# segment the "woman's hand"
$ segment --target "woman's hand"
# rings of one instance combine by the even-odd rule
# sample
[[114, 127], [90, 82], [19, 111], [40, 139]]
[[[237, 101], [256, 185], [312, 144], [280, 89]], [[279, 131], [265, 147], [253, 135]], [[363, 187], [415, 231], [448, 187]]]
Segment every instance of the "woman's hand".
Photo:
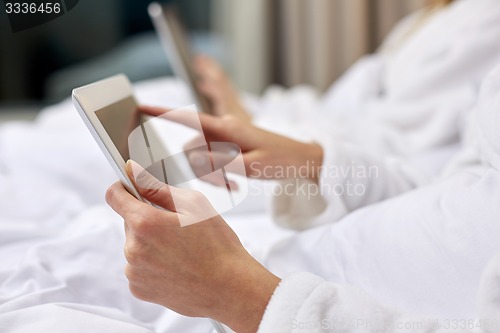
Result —
[[[135, 162], [127, 162], [127, 171], [139, 192], [145, 199], [163, 209], [157, 208], [138, 200], [126, 191], [121, 184], [117, 183], [110, 187], [106, 195], [107, 203], [124, 218], [126, 235], [125, 254], [128, 264], [125, 271], [132, 294], [139, 299], [159, 304], [187, 316], [208, 317], [224, 323], [239, 332], [255, 332], [259, 324], [270, 297], [280, 280], [262, 266], [246, 252], [235, 233], [214, 210], [206, 198], [197, 192], [172, 187], [158, 181]], [[198, 222], [182, 228], [179, 221], [184, 218]], [[209, 219], [203, 220], [207, 211], [213, 213]]]
[[[205, 144], [205, 142], [214, 147], [224, 147], [220, 143], [226, 142], [235, 144], [240, 147], [244, 160], [246, 176], [259, 179], [279, 179], [304, 178], [317, 183], [323, 160], [323, 150], [321, 146], [315, 143], [304, 143], [260, 129], [251, 124], [229, 115], [218, 117], [200, 113], [198, 115], [204, 133], [188, 144], [186, 150], [193, 170], [199, 175], [207, 175], [206, 169], [215, 170], [226, 165], [230, 161], [234, 159], [234, 152], [221, 149], [202, 150], [198, 151], [191, 148]], [[194, 122], [192, 115], [186, 115], [185, 119], [179, 111], [169, 119], [196, 129], [199, 125], [198, 119]], [[168, 110], [160, 108], [142, 106], [140, 110], [145, 113], [155, 116], [168, 115]], [[240, 170], [230, 170], [226, 171], [241, 173]]]
[[206, 96], [211, 103], [212, 110], [216, 116], [232, 115], [244, 121], [249, 122], [251, 121], [251, 117], [246, 111], [241, 102], [238, 94], [230, 80], [219, 65], [213, 60], [206, 56], [197, 56], [194, 61], [194, 69], [199, 78], [198, 87], [201, 93]]

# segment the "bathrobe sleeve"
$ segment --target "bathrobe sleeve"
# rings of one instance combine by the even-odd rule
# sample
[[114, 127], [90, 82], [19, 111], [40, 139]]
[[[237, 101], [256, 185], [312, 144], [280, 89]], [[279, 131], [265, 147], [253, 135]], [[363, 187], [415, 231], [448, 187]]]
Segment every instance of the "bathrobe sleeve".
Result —
[[491, 333], [500, 331], [500, 304], [498, 300], [500, 293], [500, 255], [496, 256], [484, 271], [479, 290], [477, 315], [462, 321], [455, 322], [445, 319], [432, 318], [405, 314], [395, 309], [382, 305], [362, 290], [353, 286], [330, 283], [314, 275], [307, 273], [295, 273], [284, 279], [275, 291], [268, 305], [261, 322], [258, 333], [284, 333], [293, 332], [316, 333], [338, 332], [347, 333], [395, 333], [399, 332], [428, 333], [460, 332], [465, 333], [478, 332]]
[[284, 227], [299, 230], [306, 229], [339, 220], [348, 213], [356, 209], [402, 193], [410, 190], [417, 186], [426, 182], [425, 176], [402, 158], [379, 156], [358, 146], [340, 142], [332, 142], [333, 147], [324, 149], [325, 154], [318, 185], [307, 180], [299, 179], [291, 179], [279, 182], [278, 187], [274, 192], [277, 196], [273, 199], [272, 213], [276, 223]]
[[[325, 155], [319, 186], [303, 180], [292, 179], [280, 182], [272, 206], [274, 218], [279, 225], [301, 230], [338, 220], [353, 210], [393, 197], [428, 183], [439, 176], [451, 154], [447, 151], [459, 142], [466, 114], [473, 110], [478, 96], [481, 81], [500, 59], [500, 2], [489, 0], [475, 1], [459, 1], [431, 19], [393, 54], [385, 56], [380, 53], [378, 62], [386, 63], [373, 75], [373, 62], [364, 61], [352, 69], [327, 95], [332, 100], [324, 105], [334, 108], [340, 105], [354, 114], [350, 116], [334, 117], [318, 125], [311, 138], [323, 146]], [[348, 92], [365, 86], [367, 76], [380, 83], [379, 88], [371, 87], [362, 98], [349, 98]], [[349, 105], [348, 100], [358, 100]], [[407, 29], [407, 23], [399, 29]], [[338, 114], [337, 110], [332, 110], [332, 114]]]
[[[257, 333], [272, 333], [305, 332], [310, 333], [341, 332], [345, 333], [394, 332], [390, 330], [383, 331], [376, 330], [399, 322], [412, 321], [396, 311], [382, 306], [361, 290], [351, 286], [328, 283], [318, 277], [308, 273], [297, 273], [285, 279], [276, 290], [268, 305]], [[433, 322], [421, 323], [428, 329]], [[423, 330], [420, 332], [431, 332]]]

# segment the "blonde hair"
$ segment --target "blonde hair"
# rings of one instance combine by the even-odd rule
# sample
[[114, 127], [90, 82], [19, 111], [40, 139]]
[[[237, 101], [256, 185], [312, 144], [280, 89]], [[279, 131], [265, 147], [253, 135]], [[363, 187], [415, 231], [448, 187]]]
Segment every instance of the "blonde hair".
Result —
[[455, 1], [453, 0], [427, 0], [425, 8], [421, 11], [419, 17], [417, 17], [413, 23], [404, 34], [401, 35], [398, 40], [394, 41], [390, 44], [383, 44], [380, 50], [383, 52], [389, 52], [394, 49], [398, 47], [407, 39], [417, 31], [426, 23], [428, 19], [441, 10], [445, 7], [449, 5]]

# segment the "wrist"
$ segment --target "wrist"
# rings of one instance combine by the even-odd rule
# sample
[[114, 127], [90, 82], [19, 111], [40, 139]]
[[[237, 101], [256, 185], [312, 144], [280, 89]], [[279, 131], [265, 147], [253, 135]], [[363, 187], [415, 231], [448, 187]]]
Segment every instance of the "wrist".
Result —
[[231, 274], [227, 278], [227, 282], [221, 286], [222, 290], [220, 302], [221, 305], [212, 318], [217, 320], [227, 325], [236, 332], [243, 333], [256, 333], [268, 303], [281, 280], [262, 266], [250, 256], [252, 263], [240, 261], [231, 268]]
[[322, 146], [316, 143], [308, 143], [305, 151], [305, 155], [304, 159], [306, 163], [308, 171], [308, 179], [317, 184], [319, 181], [321, 174], [321, 169], [322, 167], [324, 154]]

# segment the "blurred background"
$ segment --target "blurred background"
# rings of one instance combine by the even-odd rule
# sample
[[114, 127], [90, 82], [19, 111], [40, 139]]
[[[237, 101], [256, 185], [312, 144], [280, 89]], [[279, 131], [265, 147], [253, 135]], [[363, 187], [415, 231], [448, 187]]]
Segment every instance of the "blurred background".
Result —
[[[322, 92], [356, 60], [364, 54], [375, 51], [387, 33], [400, 18], [421, 7], [426, 0], [253, 0], [249, 1], [223, 0], [167, 0], [162, 2], [176, 5], [187, 30], [193, 50], [217, 58], [240, 89], [257, 94], [273, 83], [288, 87], [299, 84], [310, 84]], [[67, 98], [73, 88], [121, 72], [125, 73], [134, 81], [172, 74], [168, 60], [154, 32], [146, 9], [151, 0], [81, 0], [74, 9], [55, 20], [34, 28], [16, 33], [12, 32], [3, 7], [0, 14], [0, 114], [14, 113], [22, 117], [22, 112], [35, 112], [43, 106]]]

